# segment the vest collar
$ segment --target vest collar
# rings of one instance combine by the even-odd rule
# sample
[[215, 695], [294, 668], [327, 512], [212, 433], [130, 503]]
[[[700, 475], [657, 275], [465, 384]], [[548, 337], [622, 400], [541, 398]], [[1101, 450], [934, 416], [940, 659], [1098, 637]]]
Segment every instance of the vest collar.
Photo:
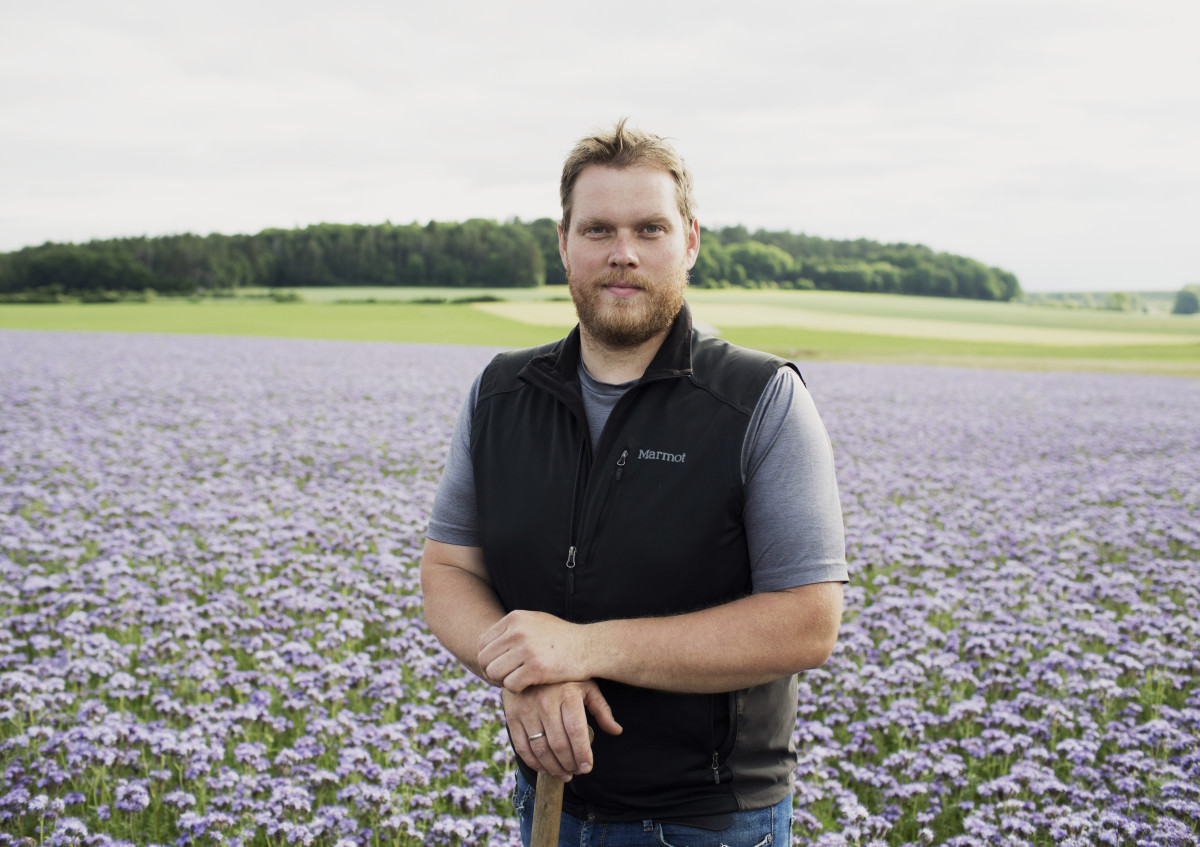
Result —
[[[686, 376], [692, 373], [692, 346], [693, 324], [689, 306], [685, 301], [662, 344], [639, 382], [670, 377]], [[560, 384], [576, 383], [581, 354], [580, 328], [577, 324], [566, 337], [557, 343], [546, 353], [532, 359], [523, 371], [533, 368], [553, 375]]]

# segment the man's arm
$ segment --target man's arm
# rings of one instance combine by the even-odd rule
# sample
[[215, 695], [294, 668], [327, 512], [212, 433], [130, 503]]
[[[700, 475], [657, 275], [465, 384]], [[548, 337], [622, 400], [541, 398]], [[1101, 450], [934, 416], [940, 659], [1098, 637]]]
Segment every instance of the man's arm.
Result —
[[[530, 767], [568, 781], [574, 773], [587, 773], [592, 767], [592, 754], [587, 732], [586, 713], [592, 713], [599, 727], [612, 735], [622, 732], [595, 682], [584, 676], [560, 684], [528, 686], [521, 691], [502, 693], [506, 720], [515, 750]], [[481, 635], [505, 615], [488, 576], [480, 547], [452, 545], [427, 539], [421, 563], [421, 577], [426, 622], [436, 637], [469, 671], [487, 680], [477, 661]], [[544, 734], [530, 742], [529, 735]]]
[[837, 582], [822, 582], [779, 591], [756, 594], [701, 611], [670, 617], [615, 620], [583, 625], [572, 624], [551, 615], [525, 611], [513, 611], [491, 626], [482, 636], [476, 663], [490, 680], [518, 693], [529, 686], [580, 679], [603, 678], [633, 685], [683, 693], [706, 693], [742, 689], [820, 665], [829, 659], [838, 634], [842, 610], [842, 585]]
[[426, 621], [436, 637], [469, 671], [490, 682], [477, 661], [479, 640], [486, 630], [504, 617], [505, 612], [493, 589], [485, 567], [481, 548], [449, 544], [427, 539], [421, 563], [421, 580]]

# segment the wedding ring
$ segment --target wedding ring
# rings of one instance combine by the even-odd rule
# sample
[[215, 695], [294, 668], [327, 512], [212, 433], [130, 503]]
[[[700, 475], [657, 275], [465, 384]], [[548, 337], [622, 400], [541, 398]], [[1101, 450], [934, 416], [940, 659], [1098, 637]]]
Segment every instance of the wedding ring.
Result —
[[539, 732], [528, 736], [528, 741], [532, 741], [541, 738], [545, 736], [545, 732]]

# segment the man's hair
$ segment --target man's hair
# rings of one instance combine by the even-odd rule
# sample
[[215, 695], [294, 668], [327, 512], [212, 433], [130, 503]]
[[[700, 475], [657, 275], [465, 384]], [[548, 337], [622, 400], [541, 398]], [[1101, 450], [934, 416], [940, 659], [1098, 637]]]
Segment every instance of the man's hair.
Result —
[[684, 161], [666, 139], [640, 130], [626, 127], [627, 118], [622, 118], [611, 129], [580, 139], [573, 148], [564, 163], [560, 184], [560, 196], [563, 214], [562, 225], [565, 233], [569, 226], [572, 207], [574, 186], [580, 174], [588, 167], [596, 165], [620, 169], [642, 165], [653, 167], [665, 172], [675, 180], [677, 205], [685, 224], [690, 227], [695, 219], [694, 181], [691, 173]]

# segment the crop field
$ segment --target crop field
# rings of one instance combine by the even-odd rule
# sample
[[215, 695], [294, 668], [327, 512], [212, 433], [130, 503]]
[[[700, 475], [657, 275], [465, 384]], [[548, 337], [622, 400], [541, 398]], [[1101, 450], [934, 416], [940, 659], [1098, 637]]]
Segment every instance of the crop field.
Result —
[[[508, 797], [515, 777], [495, 690], [466, 675], [423, 624], [417, 566], [428, 513], [458, 405], [488, 348], [298, 339], [0, 330], [0, 845], [516, 845], [519, 840]], [[794, 845], [1200, 845], [1200, 474], [1200, 381], [1144, 375], [1024, 372], [816, 361], [803, 369], [835, 446], [852, 575], [840, 640], [829, 664], [802, 675], [794, 736], [798, 750], [793, 835]]]
[[[693, 290], [688, 295], [699, 321], [734, 342], [798, 359], [989, 366], [1003, 368], [1141, 372], [1200, 377], [1200, 318], [1150, 314], [1076, 310], [939, 298], [833, 292]], [[301, 303], [271, 303], [263, 291], [247, 291], [242, 298], [199, 302], [160, 299], [153, 303], [0, 305], [0, 328], [245, 335], [434, 343], [465, 343], [488, 346], [527, 346], [560, 337], [576, 320], [566, 290], [546, 286], [538, 289], [350, 288], [300, 289]], [[503, 302], [453, 302], [481, 298], [501, 298]]]

